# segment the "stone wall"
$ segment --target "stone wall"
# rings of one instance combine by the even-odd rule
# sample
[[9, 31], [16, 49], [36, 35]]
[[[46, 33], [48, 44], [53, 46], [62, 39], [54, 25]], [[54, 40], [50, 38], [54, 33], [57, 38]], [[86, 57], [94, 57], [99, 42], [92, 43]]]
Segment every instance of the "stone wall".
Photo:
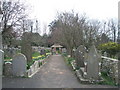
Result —
[[107, 73], [108, 76], [113, 80], [114, 80], [115, 83], [118, 84], [118, 60], [116, 59], [114, 59], [102, 56], [101, 59], [102, 57], [102, 63], [101, 61], [102, 64], [101, 71]]
[[47, 58], [43, 60], [39, 60], [34, 62], [33, 65], [31, 65], [29, 70], [27, 70], [27, 77], [32, 77], [40, 68], [40, 67], [44, 65], [50, 56], [47, 56]]

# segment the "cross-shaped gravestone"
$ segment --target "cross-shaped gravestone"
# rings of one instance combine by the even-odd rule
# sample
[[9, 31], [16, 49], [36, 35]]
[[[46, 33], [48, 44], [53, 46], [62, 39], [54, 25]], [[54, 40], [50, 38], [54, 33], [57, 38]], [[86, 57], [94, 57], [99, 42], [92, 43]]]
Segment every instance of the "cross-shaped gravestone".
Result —
[[75, 56], [77, 67], [84, 67], [84, 58], [85, 56], [84, 55], [86, 51], [86, 48], [82, 45], [80, 46], [79, 46], [75, 52]]
[[96, 79], [94, 80], [99, 79], [100, 69], [100, 63], [99, 65], [101, 58], [102, 57], [98, 54], [96, 49], [94, 45], [90, 48], [90, 52], [88, 53], [87, 60], [86, 59], [87, 65], [86, 70], [87, 74], [86, 77], [90, 79]]

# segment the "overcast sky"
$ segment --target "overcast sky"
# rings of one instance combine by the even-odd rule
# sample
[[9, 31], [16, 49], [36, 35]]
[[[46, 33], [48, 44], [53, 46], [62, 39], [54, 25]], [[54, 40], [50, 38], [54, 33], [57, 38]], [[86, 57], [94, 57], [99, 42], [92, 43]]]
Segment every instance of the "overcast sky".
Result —
[[31, 10], [33, 11], [30, 13], [30, 17], [34, 19], [34, 18], [38, 18], [36, 19], [40, 20], [41, 26], [42, 28], [44, 24], [48, 24], [47, 25], [52, 21], [53, 21], [55, 17], [57, 12], [61, 12], [74, 10], [76, 12], [81, 13], [79, 14], [86, 13], [86, 15], [90, 18], [96, 19], [103, 20], [111, 18], [117, 18], [118, 16], [118, 1], [120, 0], [25, 0], [28, 4], [28, 5], [32, 6]]

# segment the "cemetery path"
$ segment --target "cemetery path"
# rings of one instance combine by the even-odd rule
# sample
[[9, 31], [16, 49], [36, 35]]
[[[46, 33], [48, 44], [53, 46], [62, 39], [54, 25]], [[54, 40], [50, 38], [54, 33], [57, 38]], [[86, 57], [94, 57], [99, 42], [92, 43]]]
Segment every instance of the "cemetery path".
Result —
[[49, 59], [47, 63], [42, 67], [41, 68], [32, 78], [12, 78], [4, 77], [3, 80], [3, 88], [110, 88], [113, 86], [99, 85], [86, 85], [80, 84], [80, 83], [74, 74], [75, 73], [71, 71], [64, 61], [63, 57], [60, 55], [52, 55]]

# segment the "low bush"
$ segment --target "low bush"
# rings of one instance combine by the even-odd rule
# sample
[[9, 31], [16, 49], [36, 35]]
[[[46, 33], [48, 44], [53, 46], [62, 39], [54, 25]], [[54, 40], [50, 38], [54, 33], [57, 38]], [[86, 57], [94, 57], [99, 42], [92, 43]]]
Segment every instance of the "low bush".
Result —
[[117, 86], [114, 81], [114, 80], [111, 79], [106, 72], [101, 72], [101, 75], [104, 80], [104, 81], [98, 83], [98, 84], [107, 85]]
[[27, 63], [27, 69], [30, 69], [30, 66], [36, 61], [34, 60], [33, 60]]
[[118, 44], [114, 42], [109, 42], [107, 43], [106, 43], [99, 45], [98, 49], [102, 51], [102, 53], [107, 52], [108, 53], [110, 57], [114, 57], [119, 51], [120, 53], [120, 44]]

